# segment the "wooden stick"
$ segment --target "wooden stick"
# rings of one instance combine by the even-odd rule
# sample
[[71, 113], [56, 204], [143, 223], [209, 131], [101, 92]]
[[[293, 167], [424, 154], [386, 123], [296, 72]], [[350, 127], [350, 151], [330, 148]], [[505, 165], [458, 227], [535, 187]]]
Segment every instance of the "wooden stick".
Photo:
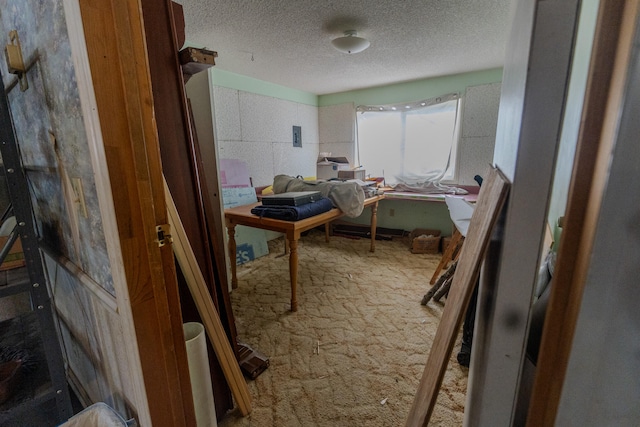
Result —
[[430, 281], [430, 284], [434, 284], [440, 273], [442, 269], [446, 268], [449, 262], [453, 260], [455, 251], [458, 250], [458, 254], [460, 252], [458, 248], [464, 238], [456, 227], [449, 244], [445, 250], [442, 257], [440, 262], [435, 271]]
[[473, 214], [465, 242], [462, 248], [460, 257], [447, 302], [444, 309], [415, 398], [406, 423], [407, 427], [427, 426], [435, 405], [438, 394], [456, 338], [472, 295], [474, 286], [479, 276], [480, 267], [490, 240], [492, 229], [499, 216], [509, 188], [506, 180], [494, 167], [481, 188], [476, 207]]
[[226, 335], [210, 294], [207, 289], [204, 277], [199, 267], [165, 180], [164, 185], [169, 222], [173, 239], [173, 249], [205, 327], [226, 379], [238, 406], [243, 416], [248, 415], [251, 411], [251, 399], [248, 388], [240, 369], [239, 365]]

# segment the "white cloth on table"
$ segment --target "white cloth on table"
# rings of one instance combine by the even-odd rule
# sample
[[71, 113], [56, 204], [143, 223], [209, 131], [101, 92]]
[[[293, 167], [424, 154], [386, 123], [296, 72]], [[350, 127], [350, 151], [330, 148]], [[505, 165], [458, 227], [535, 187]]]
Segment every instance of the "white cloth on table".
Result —
[[461, 197], [445, 196], [445, 201], [449, 210], [452, 221], [462, 236], [466, 237], [468, 229], [475, 206]]

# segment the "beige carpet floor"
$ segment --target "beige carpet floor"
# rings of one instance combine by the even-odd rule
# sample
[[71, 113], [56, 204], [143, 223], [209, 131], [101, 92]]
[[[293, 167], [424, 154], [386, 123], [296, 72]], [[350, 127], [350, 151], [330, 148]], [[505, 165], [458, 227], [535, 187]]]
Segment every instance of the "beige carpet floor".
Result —
[[[270, 367], [255, 380], [248, 382], [253, 402], [253, 412], [242, 418], [236, 410], [229, 412], [220, 423], [220, 427], [313, 426], [403, 426], [414, 398], [443, 308], [443, 303], [431, 302], [426, 306], [419, 305], [422, 297], [430, 288], [428, 282], [442, 255], [411, 254], [405, 241], [376, 241], [376, 253], [369, 252], [370, 239], [355, 240], [334, 236], [327, 244], [323, 233], [313, 230], [299, 241], [299, 259], [298, 312], [289, 312], [290, 294], [288, 262], [282, 238], [269, 242], [270, 254], [238, 267], [239, 286], [231, 295], [239, 339], [270, 358]], [[462, 426], [468, 370], [460, 366], [455, 359], [459, 346], [459, 338], [449, 363], [430, 426]]]

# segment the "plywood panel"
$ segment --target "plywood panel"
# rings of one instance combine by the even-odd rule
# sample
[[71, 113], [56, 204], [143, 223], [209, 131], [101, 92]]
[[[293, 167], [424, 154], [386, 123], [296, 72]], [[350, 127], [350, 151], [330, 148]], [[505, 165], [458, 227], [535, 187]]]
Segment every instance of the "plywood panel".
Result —
[[[3, 3], [3, 12], [0, 18], [0, 26], [4, 35], [14, 28], [19, 29], [25, 61], [36, 61], [27, 74], [30, 89], [22, 93], [18, 88], [8, 94], [18, 143], [28, 178], [31, 182], [32, 202], [41, 239], [58, 247], [59, 251], [87, 270], [101, 286], [113, 294], [113, 285], [108, 266], [107, 250], [104, 241], [104, 234], [89, 153], [88, 142], [83, 127], [80, 100], [74, 74], [69, 37], [66, 30], [64, 12], [60, 5], [61, 1], [40, 2], [32, 0], [11, 0]], [[80, 179], [83, 184], [88, 217], [79, 216], [70, 196], [64, 190], [63, 170], [68, 176]], [[2, 60], [3, 74], [8, 81], [16, 77], [6, 72], [6, 62]], [[54, 135], [56, 140], [55, 146], [50, 135]]]
[[115, 299], [108, 294], [104, 295], [94, 291], [101, 288], [95, 284], [87, 285], [92, 280], [82, 273], [61, 264], [47, 255], [46, 260], [48, 278], [56, 305], [56, 313], [58, 317], [68, 364], [76, 391], [85, 399], [85, 404], [101, 401], [110, 405], [124, 417], [133, 417], [138, 415], [130, 400], [135, 394], [132, 368], [127, 362], [127, 353], [129, 349], [122, 327], [122, 320], [118, 313]]

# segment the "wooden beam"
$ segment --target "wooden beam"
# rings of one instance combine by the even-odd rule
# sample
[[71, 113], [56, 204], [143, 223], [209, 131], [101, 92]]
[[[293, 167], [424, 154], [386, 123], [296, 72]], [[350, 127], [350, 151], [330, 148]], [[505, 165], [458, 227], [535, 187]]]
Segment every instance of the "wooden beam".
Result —
[[245, 381], [231, 345], [228, 340], [224, 329], [207, 288], [205, 280], [196, 259], [179, 216], [168, 187], [165, 181], [165, 188], [169, 221], [172, 235], [174, 252], [184, 275], [205, 327], [208, 336], [211, 341], [225, 376], [242, 415], [247, 416], [251, 411], [251, 398]]

